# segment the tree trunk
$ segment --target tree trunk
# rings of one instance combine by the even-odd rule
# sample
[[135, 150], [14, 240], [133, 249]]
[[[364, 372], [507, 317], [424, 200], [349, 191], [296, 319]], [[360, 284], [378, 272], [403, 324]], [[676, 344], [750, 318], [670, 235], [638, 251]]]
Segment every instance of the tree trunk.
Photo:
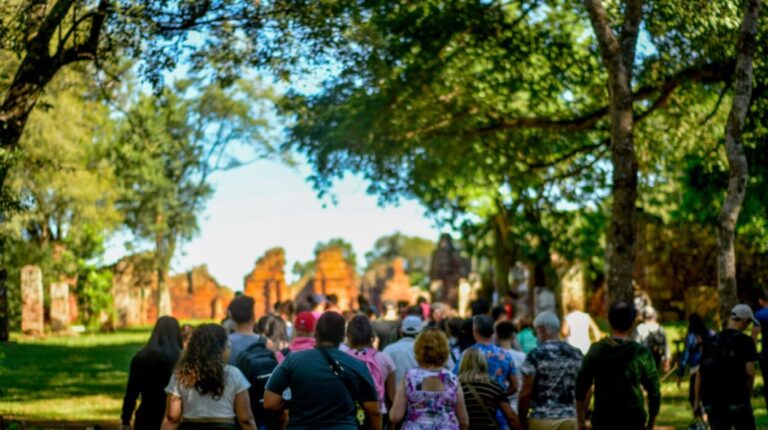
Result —
[[159, 212], [156, 217], [155, 250], [155, 262], [157, 277], [158, 288], [157, 293], [157, 317], [172, 315], [172, 308], [169, 288], [167, 283], [167, 279], [172, 253], [165, 239], [165, 235], [164, 216], [162, 212]]
[[495, 290], [498, 296], [499, 302], [506, 296], [510, 289], [509, 280], [509, 274], [511, 266], [511, 258], [507, 243], [507, 236], [508, 232], [505, 226], [506, 222], [502, 215], [498, 214], [492, 219], [494, 238], [494, 278]]
[[9, 309], [7, 283], [7, 271], [0, 267], [0, 342], [9, 342]]
[[752, 87], [752, 66], [756, 43], [756, 37], [761, 0], [747, 0], [740, 32], [734, 81], [734, 95], [725, 131], [725, 146], [730, 172], [726, 195], [718, 218], [717, 237], [718, 255], [717, 259], [718, 291], [720, 298], [720, 313], [723, 321], [727, 321], [731, 309], [738, 301], [736, 277], [735, 232], [737, 221], [746, 190], [748, 175], [748, 168], [742, 140], [742, 129], [750, 102]]
[[602, 60], [608, 72], [608, 84], [610, 99], [612, 179], [613, 202], [608, 245], [608, 277], [607, 281], [610, 300], [633, 300], [632, 278], [635, 255], [635, 207], [637, 195], [637, 164], [633, 139], [633, 101], [631, 85], [637, 39], [642, 13], [643, 0], [627, 0], [620, 35], [614, 34], [601, 0], [584, 0], [600, 50]]

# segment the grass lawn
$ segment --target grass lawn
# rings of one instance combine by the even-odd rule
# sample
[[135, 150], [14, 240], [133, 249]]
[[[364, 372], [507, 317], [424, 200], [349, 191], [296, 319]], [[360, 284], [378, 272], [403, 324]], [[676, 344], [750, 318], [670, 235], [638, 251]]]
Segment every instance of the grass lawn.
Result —
[[[0, 345], [0, 416], [19, 420], [105, 421], [118, 422], [124, 388], [131, 357], [146, 343], [150, 332], [150, 328], [138, 328], [105, 334], [86, 334], [72, 337], [52, 336], [43, 339], [12, 335], [12, 343]], [[663, 400], [658, 425], [686, 429], [691, 417], [687, 399], [687, 381], [678, 389], [673, 377], [662, 385]], [[768, 417], [763, 399], [756, 397], [753, 401], [759, 429], [768, 429]], [[669, 326], [669, 339], [679, 338], [683, 329], [679, 326]], [[762, 377], [758, 376], [757, 385], [762, 384]]]

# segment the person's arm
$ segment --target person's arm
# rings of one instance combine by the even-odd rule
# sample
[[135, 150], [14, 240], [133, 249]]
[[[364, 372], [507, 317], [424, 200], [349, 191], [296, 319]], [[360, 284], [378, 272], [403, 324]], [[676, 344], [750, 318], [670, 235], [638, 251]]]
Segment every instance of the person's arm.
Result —
[[566, 339], [569, 336], [570, 332], [570, 328], [567, 319], [563, 318], [561, 326], [561, 330], [560, 334], [562, 339]]
[[398, 386], [392, 407], [389, 412], [389, 417], [390, 421], [394, 424], [401, 422], [404, 416], [406, 407], [405, 390], [405, 378], [403, 378]]
[[265, 388], [264, 400], [263, 405], [264, 409], [268, 410], [277, 411], [283, 409], [284, 405], [283, 399], [281, 394], [275, 393]]
[[661, 398], [659, 376], [652, 353], [647, 349], [641, 359], [643, 370], [643, 377], [640, 382], [647, 394], [648, 404], [648, 418], [647, 429], [653, 430], [658, 413], [660, 409]]
[[518, 404], [519, 420], [523, 428], [527, 428], [527, 417], [530, 406], [530, 400], [534, 383], [535, 375], [525, 375], [523, 381], [523, 386], [519, 395]]
[[518, 416], [514, 411], [506, 398], [504, 400], [499, 402], [499, 408], [502, 412], [505, 417], [510, 429], [513, 430], [522, 430], [525, 428], [522, 423]]
[[251, 409], [250, 398], [248, 390], [245, 390], [236, 394], [235, 401], [235, 412], [240, 429], [245, 430], [257, 430], [255, 420]]
[[591, 349], [584, 358], [580, 369], [577, 375], [575, 390], [576, 405], [577, 419], [579, 430], [584, 430], [587, 428], [586, 423], [586, 412], [589, 405], [589, 396], [594, 380], [594, 375], [592, 363], [593, 359], [591, 354], [594, 349]]
[[755, 376], [756, 372], [755, 367], [755, 363], [751, 361], [747, 362], [745, 366], [747, 375], [747, 384], [748, 392], [751, 393], [753, 389], [754, 385]]
[[469, 420], [462, 388], [459, 382], [457, 389], [457, 393], [456, 414], [458, 421], [460, 430], [467, 430], [469, 427]]
[[174, 395], [168, 394], [166, 404], [166, 411], [162, 426], [162, 430], [178, 430], [182, 417], [182, 401], [180, 397]]
[[139, 382], [141, 378], [139, 374], [139, 364], [135, 355], [131, 361], [125, 395], [123, 401], [121, 419], [121, 430], [130, 430], [131, 419], [135, 409], [138, 396], [140, 391]]
[[382, 418], [380, 410], [378, 401], [366, 401], [362, 403], [362, 405], [367, 421], [369, 423], [368, 430], [382, 430]]
[[386, 405], [391, 406], [394, 401], [395, 396], [396, 392], [396, 372], [392, 371], [387, 377], [385, 381]]

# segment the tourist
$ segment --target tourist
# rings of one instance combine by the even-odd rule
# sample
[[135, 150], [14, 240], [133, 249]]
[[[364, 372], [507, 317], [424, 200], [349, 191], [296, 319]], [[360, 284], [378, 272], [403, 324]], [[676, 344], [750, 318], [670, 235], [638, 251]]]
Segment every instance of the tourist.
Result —
[[508, 319], [506, 309], [502, 306], [496, 306], [492, 308], [491, 312], [491, 316], [495, 324]]
[[174, 317], [164, 316], [159, 318], [146, 345], [132, 358], [123, 402], [121, 419], [122, 423], [121, 430], [129, 430], [131, 421], [138, 397], [141, 396], [141, 402], [135, 414], [134, 423], [134, 429], [159, 429], [162, 423], [165, 409], [166, 398], [164, 389], [170, 379], [174, 368], [181, 354], [183, 341], [178, 321]]
[[462, 357], [459, 367], [459, 378], [463, 392], [471, 430], [494, 430], [500, 428], [496, 416], [496, 411], [500, 410], [504, 416], [509, 427], [514, 430], [521, 428], [517, 415], [511, 406], [505, 389], [489, 376], [486, 358], [479, 349], [468, 349]]
[[469, 424], [462, 390], [457, 377], [444, 367], [448, 358], [448, 345], [447, 338], [440, 330], [430, 328], [421, 333], [415, 341], [415, 353], [418, 366], [407, 370], [403, 378], [398, 384], [397, 393], [389, 417], [391, 422], [396, 424], [402, 422], [401, 430], [442, 430], [467, 429]]
[[689, 376], [689, 403], [694, 410], [694, 415], [699, 417], [699, 410], [695, 408], [695, 381], [701, 362], [704, 343], [708, 341], [710, 337], [714, 336], [714, 331], [708, 328], [701, 316], [692, 312], [688, 319], [689, 323], [685, 343], [684, 350], [680, 360], [677, 385], [680, 387], [682, 378], [688, 370]]
[[314, 348], [316, 344], [314, 333], [316, 321], [312, 312], [308, 311], [303, 311], [297, 315], [293, 325], [295, 335], [288, 347], [278, 351], [276, 354], [278, 363], [282, 363], [285, 357], [294, 352], [309, 350]]
[[187, 429], [233, 430], [238, 428], [246, 430], [256, 430], [256, 425], [252, 414], [248, 389], [250, 385], [238, 368], [226, 364], [230, 352], [228, 336], [224, 328], [216, 324], [203, 324], [196, 329], [180, 361], [165, 390], [168, 395], [163, 430]]
[[[477, 315], [472, 318], [473, 335], [476, 343], [468, 349], [477, 349], [481, 351], [486, 358], [488, 367], [489, 375], [505, 389], [510, 394], [514, 394], [518, 389], [518, 381], [516, 375], [516, 370], [512, 356], [493, 343], [494, 329], [493, 321], [489, 315]], [[458, 363], [454, 368], [454, 373], [458, 375]]]
[[[288, 429], [301, 429], [330, 428], [341, 430], [357, 430], [359, 424], [356, 417], [356, 401], [363, 408], [369, 428], [376, 430], [381, 429], [381, 418], [375, 385], [365, 364], [338, 349], [345, 336], [345, 319], [334, 311], [323, 314], [316, 324], [315, 331], [317, 342], [316, 348], [292, 353], [277, 367], [267, 383], [264, 399], [264, 408], [276, 411], [289, 407]], [[290, 398], [285, 400], [282, 394], [290, 388]]]
[[522, 422], [527, 423], [527, 430], [577, 430], [577, 419], [575, 395], [576, 378], [582, 363], [582, 354], [580, 350], [560, 340], [561, 322], [553, 311], [546, 311], [539, 314], [533, 322], [540, 343], [528, 354], [522, 367], [523, 381], [519, 404], [519, 415]]
[[535, 332], [533, 328], [531, 318], [524, 314], [518, 321], [518, 329], [517, 340], [523, 353], [527, 354], [537, 346], [538, 341]]
[[[511, 356], [514, 366], [518, 371], [516, 376], [517, 378], [517, 386], [521, 388], [523, 380], [522, 372], [519, 372], [526, 358], [526, 354], [514, 347], [516, 330], [515, 326], [512, 322], [504, 320], [496, 324], [495, 329], [497, 345]], [[517, 414], [518, 406], [519, 394], [517, 392], [510, 396], [509, 401], [513, 409]]]
[[448, 336], [449, 344], [449, 353], [450, 357], [449, 360], [454, 363], [458, 363], [460, 361], [461, 351], [459, 344], [459, 337], [461, 336], [462, 328], [464, 322], [463, 318], [453, 317], [446, 322], [446, 335]]
[[[759, 365], [764, 381], [768, 380], [768, 290], [763, 290], [758, 300], [761, 309], [755, 313], [755, 317], [758, 321], [761, 328], [761, 347], [759, 359]], [[768, 383], [763, 383], [763, 394], [767, 409], [768, 407]]]
[[328, 312], [328, 311], [335, 312], [341, 314], [342, 314], [342, 312], [339, 306], [338, 302], [339, 300], [337, 295], [335, 294], [331, 294], [327, 296], [326, 300], [325, 311]]
[[561, 333], [564, 340], [569, 344], [577, 348], [585, 355], [593, 342], [600, 340], [602, 334], [599, 328], [589, 314], [578, 309], [575, 303], [569, 301], [566, 305], [566, 315], [563, 320]]
[[316, 321], [320, 318], [325, 309], [326, 297], [322, 294], [311, 294], [307, 299], [309, 306], [311, 311], [315, 317]]
[[648, 306], [643, 311], [643, 320], [637, 327], [635, 333], [635, 340], [650, 349], [653, 355], [658, 370], [665, 373], [669, 371], [669, 360], [667, 340], [666, 334], [663, 328], [657, 321], [657, 314], [654, 308]]
[[293, 302], [289, 300], [283, 302], [279, 304], [278, 314], [283, 321], [285, 322], [286, 326], [286, 332], [289, 339], [293, 339], [293, 327], [291, 323], [294, 319], [295, 309]]
[[268, 348], [273, 349], [272, 342], [267, 338], [254, 332], [255, 319], [254, 310], [254, 300], [249, 296], [245, 295], [241, 295], [234, 298], [229, 306], [231, 317], [235, 324], [235, 331], [228, 336], [231, 343], [231, 352], [229, 356], [229, 364], [234, 365], [240, 353], [249, 347], [249, 346], [258, 342], [263, 342]]
[[421, 316], [422, 320], [427, 321], [430, 319], [431, 313], [431, 309], [430, 305], [427, 300], [424, 296], [419, 296], [417, 300], [417, 304], [421, 311]]
[[385, 301], [382, 303], [383, 309], [382, 317], [371, 322], [378, 342], [377, 346], [379, 350], [383, 351], [387, 346], [397, 340], [400, 323], [395, 305], [395, 303], [391, 301]]
[[753, 338], [743, 333], [748, 328], [750, 323], [754, 323], [753, 331], [760, 330], [759, 323], [754, 316], [750, 307], [745, 304], [737, 304], [732, 310], [726, 328], [705, 342], [700, 370], [697, 374], [695, 398], [694, 402], [697, 407], [703, 406], [707, 414], [711, 430], [755, 430], [755, 422], [751, 402], [751, 396], [755, 375], [755, 362], [759, 361]]
[[408, 370], [417, 366], [414, 347], [415, 339], [418, 334], [422, 331], [422, 322], [419, 317], [410, 315], [402, 321], [400, 329], [401, 339], [385, 347], [383, 352], [387, 354], [396, 365], [396, 384], [398, 387], [405, 374]]
[[[593, 344], [584, 359], [576, 380], [577, 414], [579, 429], [586, 429], [587, 394], [594, 385], [595, 398], [592, 419], [592, 430], [607, 430], [624, 429], [629, 430], [652, 429], [658, 414], [661, 399], [659, 378], [652, 353], [644, 346], [631, 339], [636, 313], [635, 309], [629, 302], [619, 301], [611, 306], [608, 317], [612, 330], [611, 335]], [[641, 387], [646, 391], [648, 402], [648, 412], [645, 411], [645, 400], [641, 391]]]
[[380, 410], [383, 416], [387, 411], [387, 404], [391, 404], [394, 398], [396, 388], [395, 375], [395, 363], [388, 355], [375, 349], [372, 345], [375, 337], [370, 321], [364, 315], [357, 315], [347, 325], [347, 345], [341, 345], [340, 349], [366, 364], [375, 385], [379, 401]]
[[288, 347], [289, 343], [289, 339], [287, 331], [287, 324], [278, 316], [271, 313], [260, 318], [256, 329], [258, 333], [270, 340], [273, 346], [271, 348], [278, 350]]
[[433, 328], [440, 328], [445, 318], [447, 309], [445, 304], [439, 302], [430, 304], [429, 321], [426, 327]]

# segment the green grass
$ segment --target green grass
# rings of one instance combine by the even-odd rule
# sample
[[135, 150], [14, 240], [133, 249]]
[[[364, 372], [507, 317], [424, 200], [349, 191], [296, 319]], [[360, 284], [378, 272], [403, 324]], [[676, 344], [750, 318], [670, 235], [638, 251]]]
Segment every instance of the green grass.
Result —
[[[139, 328], [104, 334], [85, 334], [78, 336], [49, 336], [45, 338], [32, 338], [14, 334], [10, 344], [0, 344], [0, 416], [22, 420], [103, 421], [118, 422], [130, 360], [148, 339], [150, 328]], [[677, 429], [686, 429], [691, 417], [687, 399], [687, 379], [678, 390], [673, 376], [662, 385], [662, 406], [658, 426], [672, 426]], [[768, 430], [768, 417], [762, 397], [756, 397], [753, 402], [759, 428]], [[684, 326], [677, 324], [667, 327], [669, 342], [684, 335]], [[762, 384], [762, 377], [758, 376], [757, 386]]]

